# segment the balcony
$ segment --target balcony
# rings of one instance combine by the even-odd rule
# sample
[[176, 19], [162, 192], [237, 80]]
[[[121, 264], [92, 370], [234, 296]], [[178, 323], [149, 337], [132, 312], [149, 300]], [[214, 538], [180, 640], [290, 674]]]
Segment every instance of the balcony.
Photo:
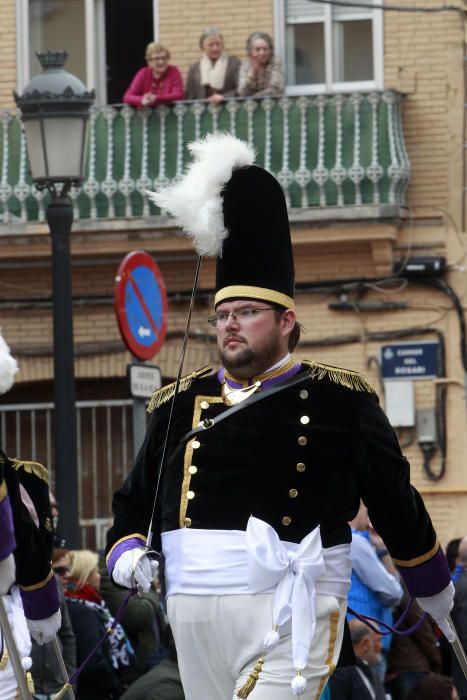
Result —
[[[290, 211], [299, 219], [359, 218], [363, 211], [373, 211], [372, 216], [394, 216], [405, 204], [405, 193], [410, 174], [410, 165], [404, 143], [401, 112], [401, 95], [393, 91], [365, 93], [333, 94], [258, 100], [232, 99], [217, 107], [203, 102], [181, 102], [169, 107], [162, 106], [154, 110], [134, 110], [126, 106], [95, 107], [91, 115], [87, 172], [82, 186], [71, 191], [75, 221], [159, 216], [161, 212], [145, 198], [145, 191], [156, 189], [180, 177], [189, 159], [187, 144], [193, 140], [217, 130], [227, 131], [253, 144], [258, 152], [257, 162], [275, 175], [283, 187]], [[37, 191], [31, 181], [24, 137], [18, 111], [0, 111], [0, 223], [7, 224], [44, 221], [48, 194]]]

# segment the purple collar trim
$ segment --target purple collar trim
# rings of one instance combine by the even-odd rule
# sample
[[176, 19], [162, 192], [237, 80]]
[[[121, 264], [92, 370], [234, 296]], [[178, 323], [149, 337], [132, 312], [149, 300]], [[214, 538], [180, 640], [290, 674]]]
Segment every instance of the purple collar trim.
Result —
[[[265, 379], [261, 381], [261, 387], [266, 388], [292, 377], [300, 371], [301, 367], [301, 363], [299, 362], [292, 366], [289, 370], [285, 371], [281, 374], [275, 376], [270, 379]], [[218, 382], [222, 383], [226, 380], [224, 378], [225, 372], [224, 368], [220, 368], [217, 373]], [[238, 389], [244, 388], [243, 384], [229, 379], [229, 387]], [[252, 384], [255, 379], [253, 377]]]

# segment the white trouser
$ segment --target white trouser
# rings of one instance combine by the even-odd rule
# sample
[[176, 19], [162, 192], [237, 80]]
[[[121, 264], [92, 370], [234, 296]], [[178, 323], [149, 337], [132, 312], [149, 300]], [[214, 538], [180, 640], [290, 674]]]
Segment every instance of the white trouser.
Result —
[[334, 666], [341, 647], [351, 567], [350, 546], [346, 544], [323, 550], [318, 527], [307, 535], [300, 544], [281, 542], [275, 530], [265, 522], [251, 516], [246, 531], [230, 531], [183, 529], [163, 533], [162, 539], [167, 587], [168, 611], [179, 655], [179, 665], [187, 700], [229, 700], [235, 692], [253, 692], [252, 700], [260, 700], [275, 687], [272, 700], [277, 700], [306, 692], [306, 698], [318, 696]]
[[[204, 596], [176, 594], [168, 598], [168, 615], [176, 643], [180, 672], [186, 700], [237, 700], [237, 692], [244, 685], [258, 660], [263, 654], [263, 632], [270, 627], [273, 611], [274, 593], [249, 595], [219, 595]], [[337, 663], [342, 641], [346, 608], [346, 601], [333, 596], [316, 594], [316, 629], [307, 664], [302, 673], [308, 682], [304, 699], [314, 700], [319, 698], [329, 676]], [[290, 684], [292, 648], [291, 650], [290, 622], [281, 627], [280, 644], [267, 654], [256, 685], [249, 696], [250, 700], [289, 700], [293, 697]]]

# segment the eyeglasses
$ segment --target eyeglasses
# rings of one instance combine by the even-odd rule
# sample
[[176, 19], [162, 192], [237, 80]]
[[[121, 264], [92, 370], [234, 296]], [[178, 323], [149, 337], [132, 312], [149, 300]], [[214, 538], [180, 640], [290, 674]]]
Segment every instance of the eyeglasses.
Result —
[[225, 327], [230, 317], [235, 320], [238, 320], [243, 323], [249, 323], [255, 320], [258, 315], [264, 311], [273, 310], [277, 310], [273, 307], [265, 307], [261, 308], [251, 307], [242, 307], [234, 311], [218, 312], [209, 318], [207, 319], [209, 324], [214, 327]]
[[70, 573], [70, 569], [68, 567], [64, 566], [56, 566], [58, 567], [53, 567], [53, 571], [60, 576], [64, 576]]

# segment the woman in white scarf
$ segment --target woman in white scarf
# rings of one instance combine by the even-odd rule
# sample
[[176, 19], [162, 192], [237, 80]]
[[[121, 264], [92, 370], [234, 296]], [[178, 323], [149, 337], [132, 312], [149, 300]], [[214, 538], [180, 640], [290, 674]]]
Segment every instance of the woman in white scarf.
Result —
[[201, 35], [199, 45], [203, 52], [202, 58], [190, 67], [187, 79], [185, 95], [186, 99], [204, 99], [214, 104], [224, 101], [225, 97], [235, 97], [238, 80], [238, 74], [241, 62], [236, 58], [227, 55], [224, 50], [224, 42], [221, 32], [215, 27], [211, 27], [204, 30]]

